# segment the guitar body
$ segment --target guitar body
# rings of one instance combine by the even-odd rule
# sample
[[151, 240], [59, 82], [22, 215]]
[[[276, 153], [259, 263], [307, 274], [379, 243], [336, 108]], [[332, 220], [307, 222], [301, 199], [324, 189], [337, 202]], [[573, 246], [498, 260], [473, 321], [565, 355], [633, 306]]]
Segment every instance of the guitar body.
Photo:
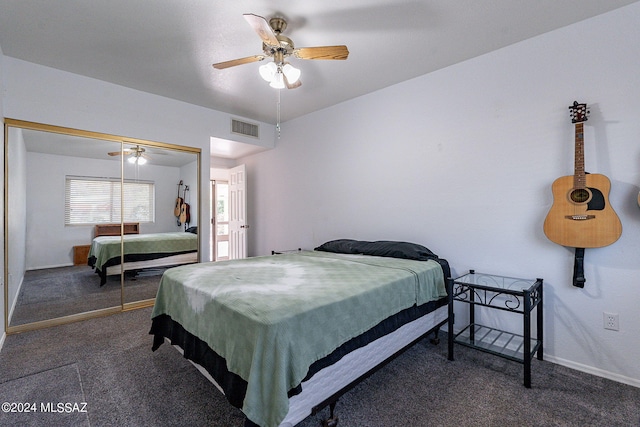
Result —
[[552, 185], [552, 190], [554, 202], [544, 222], [543, 230], [546, 236], [553, 242], [563, 246], [581, 248], [593, 248], [607, 246], [618, 240], [622, 231], [622, 225], [617, 215], [609, 203], [610, 180], [605, 176], [600, 174], [585, 174], [586, 188], [574, 188], [574, 176], [566, 176], [558, 178]]
[[181, 222], [185, 223], [183, 224], [188, 224], [191, 222], [190, 213], [190, 206], [188, 203], [184, 203], [183, 208], [184, 206], [183, 213], [181, 216]]
[[182, 197], [177, 197], [175, 206], [174, 211], [174, 216], [179, 217], [181, 213], [184, 202]]
[[189, 206], [187, 203], [183, 203], [181, 207], [181, 211], [179, 217], [179, 221], [184, 224], [184, 223], [191, 222], [188, 220], [189, 212]]
[[178, 217], [178, 219], [180, 215], [182, 210], [182, 206], [184, 202], [184, 198], [180, 197], [180, 190], [183, 185], [183, 181], [181, 179], [178, 184], [178, 188], [176, 202], [174, 209], [174, 216]]
[[185, 187], [179, 213], [178, 216], [178, 221], [179, 225], [181, 223], [185, 224], [190, 222], [190, 209], [189, 204], [185, 202], [187, 193], [190, 187], [186, 186]]

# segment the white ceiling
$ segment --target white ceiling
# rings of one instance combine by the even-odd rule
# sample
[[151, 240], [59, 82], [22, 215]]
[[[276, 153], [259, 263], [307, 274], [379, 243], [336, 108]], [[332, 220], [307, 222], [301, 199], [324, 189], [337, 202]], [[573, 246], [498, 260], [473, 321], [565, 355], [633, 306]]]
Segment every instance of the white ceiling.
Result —
[[5, 55], [267, 123], [276, 123], [277, 90], [271, 88], [258, 75], [259, 62], [221, 70], [214, 70], [211, 64], [261, 53], [261, 40], [242, 17], [243, 13], [252, 13], [265, 17], [284, 16], [289, 24], [283, 35], [291, 37], [297, 47], [345, 44], [351, 52], [347, 61], [289, 60], [302, 71], [301, 88], [281, 91], [281, 122], [285, 121], [412, 78], [637, 1], [629, 0], [350, 0], [267, 1], [263, 0], [48, 0], [44, 1], [0, 0], [0, 47]]
[[[80, 158], [86, 158], [115, 161], [120, 162], [120, 156], [111, 156], [106, 153], [121, 151], [121, 144], [118, 142], [36, 130], [22, 129], [22, 137], [27, 151]], [[145, 151], [149, 164], [160, 166], [181, 167], [196, 161], [197, 157], [194, 153], [181, 151], [160, 147], [145, 146]], [[124, 143], [123, 149], [133, 149], [136, 144]]]

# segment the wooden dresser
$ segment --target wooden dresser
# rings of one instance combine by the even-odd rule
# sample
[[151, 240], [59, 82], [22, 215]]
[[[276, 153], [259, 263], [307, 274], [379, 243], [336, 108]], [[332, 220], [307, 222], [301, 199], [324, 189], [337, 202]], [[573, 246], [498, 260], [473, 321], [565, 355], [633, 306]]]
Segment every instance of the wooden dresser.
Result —
[[73, 247], [73, 265], [88, 265], [88, 256], [91, 246], [92, 245], [78, 245]]

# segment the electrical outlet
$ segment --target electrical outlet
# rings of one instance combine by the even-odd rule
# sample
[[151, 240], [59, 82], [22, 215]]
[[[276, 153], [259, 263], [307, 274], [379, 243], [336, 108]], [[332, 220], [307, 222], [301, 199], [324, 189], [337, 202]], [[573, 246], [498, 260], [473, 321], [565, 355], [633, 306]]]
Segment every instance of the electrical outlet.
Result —
[[604, 312], [603, 315], [604, 329], [606, 329], [618, 331], [619, 329], [619, 315], [616, 313], [610, 313]]

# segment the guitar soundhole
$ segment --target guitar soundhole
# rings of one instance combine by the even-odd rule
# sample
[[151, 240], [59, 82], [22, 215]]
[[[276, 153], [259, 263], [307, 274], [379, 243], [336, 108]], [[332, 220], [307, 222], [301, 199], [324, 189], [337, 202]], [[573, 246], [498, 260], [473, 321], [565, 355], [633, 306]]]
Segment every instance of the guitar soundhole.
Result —
[[587, 202], [590, 198], [590, 192], [586, 189], [575, 189], [577, 190], [573, 190], [570, 194], [570, 199], [575, 203], [583, 203]]

